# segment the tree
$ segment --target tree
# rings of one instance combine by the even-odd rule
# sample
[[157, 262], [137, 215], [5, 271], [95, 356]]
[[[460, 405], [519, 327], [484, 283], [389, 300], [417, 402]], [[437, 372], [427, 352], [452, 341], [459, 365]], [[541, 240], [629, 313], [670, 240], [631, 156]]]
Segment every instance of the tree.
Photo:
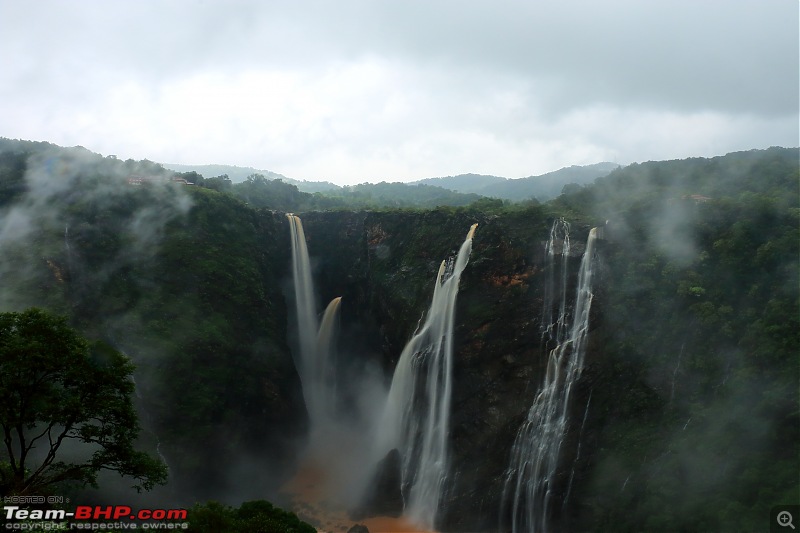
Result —
[[[104, 343], [88, 341], [67, 325], [66, 319], [33, 308], [22, 312], [0, 312], [0, 427], [3, 433], [4, 448], [0, 453], [0, 494], [45, 494], [60, 484], [96, 485], [97, 474], [102, 470], [110, 470], [136, 480], [135, 488], [148, 490], [166, 481], [167, 471], [163, 463], [133, 448], [140, 429], [131, 397], [134, 387], [131, 376], [134, 367], [129, 359]], [[62, 460], [69, 441], [83, 443], [77, 458], [71, 448], [69, 462]]]
[[317, 530], [307, 523], [300, 520], [295, 513], [282, 510], [263, 500], [245, 502], [237, 509], [212, 501], [202, 504], [197, 504], [189, 510], [188, 519], [191, 524], [192, 530], [201, 533], [229, 533], [246, 531], [256, 533], [313, 533]]
[[230, 192], [232, 188], [232, 182], [229, 178], [227, 174], [223, 174], [215, 177], [206, 178], [200, 182], [195, 182], [203, 187], [221, 192]]

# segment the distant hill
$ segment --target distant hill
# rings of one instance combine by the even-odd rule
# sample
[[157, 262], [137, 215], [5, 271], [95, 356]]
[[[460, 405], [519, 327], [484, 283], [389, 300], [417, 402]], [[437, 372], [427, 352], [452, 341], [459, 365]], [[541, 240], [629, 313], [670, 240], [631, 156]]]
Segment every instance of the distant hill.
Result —
[[487, 188], [508, 181], [508, 178], [490, 175], [468, 174], [460, 174], [462, 175], [443, 177], [422, 179], [409, 184], [420, 184], [440, 187], [454, 191], [464, 193], [471, 193], [486, 194], [481, 191]]
[[[614, 163], [605, 162], [584, 166], [571, 166], [541, 175], [515, 179], [491, 175], [469, 174], [424, 179], [404, 184], [413, 187], [421, 185], [434, 187], [458, 193], [484, 196], [513, 201], [520, 201], [535, 198], [544, 201], [560, 195], [564, 185], [573, 184], [584, 185], [593, 182], [596, 178], [605, 176], [620, 166]], [[384, 185], [378, 189], [369, 190], [369, 183], [351, 187], [342, 187], [329, 182], [303, 181], [293, 179], [271, 171], [247, 167], [214, 164], [206, 165], [167, 164], [163, 167], [179, 172], [195, 172], [207, 178], [219, 176], [225, 174], [234, 184], [244, 182], [247, 177], [256, 174], [260, 174], [271, 180], [278, 179], [297, 187], [299, 191], [307, 193], [321, 193], [338, 197], [359, 197], [370, 196], [375, 192], [384, 202], [389, 200], [388, 195], [397, 195], [402, 206], [410, 197], [420, 197], [420, 190], [405, 191], [401, 184]], [[431, 194], [432, 191], [425, 191], [421, 196], [432, 200], [435, 196], [449, 204], [454, 201], [459, 206], [464, 199], [448, 196], [444, 194]]]
[[478, 193], [488, 196], [511, 200], [521, 200], [536, 197], [540, 200], [547, 200], [560, 195], [564, 185], [571, 184], [585, 185], [600, 177], [604, 177], [620, 166], [614, 163], [604, 162], [585, 166], [571, 166], [541, 175], [517, 179], [512, 179], [493, 185], [488, 186]]
[[[516, 201], [526, 200], [534, 197], [544, 201], [560, 195], [564, 185], [573, 183], [583, 185], [593, 182], [596, 178], [605, 176], [617, 168], [618, 164], [607, 162], [584, 166], [572, 166], [537, 176], [514, 179], [491, 175], [469, 174], [423, 179], [405, 184], [409, 186], [426, 185], [464, 194], [470, 194]], [[179, 172], [195, 172], [207, 178], [214, 177], [226, 174], [233, 183], [242, 183], [249, 175], [260, 174], [271, 180], [277, 179], [296, 186], [299, 191], [309, 193], [324, 193], [339, 197], [363, 196], [368, 186], [361, 190], [344, 188], [329, 182], [301, 181], [267, 170], [229, 165], [187, 165], [166, 163], [163, 167]], [[401, 191], [402, 187], [397, 183], [391, 191], [402, 196], [416, 196], [419, 192]], [[384, 186], [379, 194], [385, 201], [388, 188]], [[402, 198], [401, 203], [408, 199]], [[454, 198], [448, 198], [448, 202]]]
[[593, 182], [596, 178], [605, 176], [620, 166], [615, 163], [603, 162], [585, 166], [572, 166], [537, 176], [514, 179], [488, 175], [466, 174], [437, 178], [424, 179], [413, 183], [418, 183], [442, 187], [458, 192], [479, 194], [484, 196], [516, 201], [525, 200], [535, 197], [542, 201], [559, 196], [564, 185], [573, 183], [583, 185]]
[[419, 183], [412, 184], [380, 182], [380, 183], [366, 183], [350, 186], [346, 186], [336, 190], [327, 191], [322, 193], [327, 198], [340, 200], [350, 207], [406, 207], [429, 208], [440, 206], [465, 206], [481, 199], [480, 195], [473, 193], [461, 193], [447, 188]]
[[190, 165], [163, 163], [163, 167], [179, 172], [196, 172], [206, 178], [214, 177], [226, 174], [233, 183], [239, 183], [244, 181], [249, 176], [255, 174], [260, 174], [269, 179], [280, 179], [285, 182], [297, 186], [300, 191], [311, 193], [328, 191], [334, 189], [339, 189], [339, 186], [329, 182], [314, 182], [302, 180], [296, 180], [271, 171], [239, 166], [214, 164], [202, 165]]

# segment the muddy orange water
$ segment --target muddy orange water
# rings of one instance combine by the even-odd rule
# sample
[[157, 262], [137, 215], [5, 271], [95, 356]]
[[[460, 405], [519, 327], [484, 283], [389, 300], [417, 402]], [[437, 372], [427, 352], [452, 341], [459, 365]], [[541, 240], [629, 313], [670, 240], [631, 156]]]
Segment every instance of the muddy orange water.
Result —
[[355, 524], [365, 525], [371, 533], [435, 533], [433, 530], [422, 528], [411, 523], [405, 519], [386, 516], [378, 516], [354, 520], [349, 518], [343, 504], [336, 501], [336, 484], [327, 471], [314, 462], [307, 461], [298, 471], [280, 490], [290, 498], [292, 511], [296, 513], [300, 519], [316, 527], [318, 531], [328, 533], [345, 533]]

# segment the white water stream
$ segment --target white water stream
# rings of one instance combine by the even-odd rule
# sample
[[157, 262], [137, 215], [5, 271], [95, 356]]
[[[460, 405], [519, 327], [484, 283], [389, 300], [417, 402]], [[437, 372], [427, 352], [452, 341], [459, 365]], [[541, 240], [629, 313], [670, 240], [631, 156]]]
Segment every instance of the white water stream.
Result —
[[544, 380], [518, 433], [512, 449], [510, 464], [506, 474], [506, 483], [503, 498], [503, 509], [511, 509], [511, 528], [513, 532], [547, 531], [560, 448], [567, 429], [568, 405], [572, 389], [582, 372], [589, 325], [589, 316], [593, 295], [591, 291], [594, 248], [597, 233], [595, 227], [590, 231], [580, 268], [571, 324], [567, 324], [566, 297], [566, 270], [569, 226], [562, 220], [554, 223], [546, 249], [550, 280], [554, 277], [556, 248], [560, 239], [562, 280], [558, 288], [560, 299], [558, 316], [554, 322], [552, 308], [555, 304], [554, 286], [545, 291], [545, 309], [543, 315], [543, 329], [547, 339], [558, 343], [549, 353]]
[[452, 387], [453, 332], [456, 299], [461, 275], [468, 262], [474, 234], [477, 224], [473, 224], [454, 261], [441, 263], [436, 279], [431, 304], [424, 321], [402, 351], [394, 373], [385, 409], [377, 430], [376, 457], [380, 458], [393, 449], [398, 449], [401, 457], [402, 492], [405, 505], [404, 515], [416, 523], [429, 528], [434, 527], [448, 473], [449, 450], [447, 445]]

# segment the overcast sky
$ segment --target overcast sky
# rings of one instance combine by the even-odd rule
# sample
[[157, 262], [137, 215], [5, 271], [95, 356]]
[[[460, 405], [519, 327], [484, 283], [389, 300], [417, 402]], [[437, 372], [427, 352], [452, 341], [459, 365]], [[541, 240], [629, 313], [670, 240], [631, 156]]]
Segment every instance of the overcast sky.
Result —
[[343, 183], [408, 180], [470, 172], [516, 177], [539, 174], [570, 165], [609, 161], [620, 163], [717, 155], [743, 149], [798, 145], [799, 13], [798, 0], [594, 0], [590, 1], [352, 0], [321, 1], [197, 0], [0, 0], [0, 136], [83, 146], [104, 155], [186, 164], [221, 163], [271, 170], [293, 178]]

